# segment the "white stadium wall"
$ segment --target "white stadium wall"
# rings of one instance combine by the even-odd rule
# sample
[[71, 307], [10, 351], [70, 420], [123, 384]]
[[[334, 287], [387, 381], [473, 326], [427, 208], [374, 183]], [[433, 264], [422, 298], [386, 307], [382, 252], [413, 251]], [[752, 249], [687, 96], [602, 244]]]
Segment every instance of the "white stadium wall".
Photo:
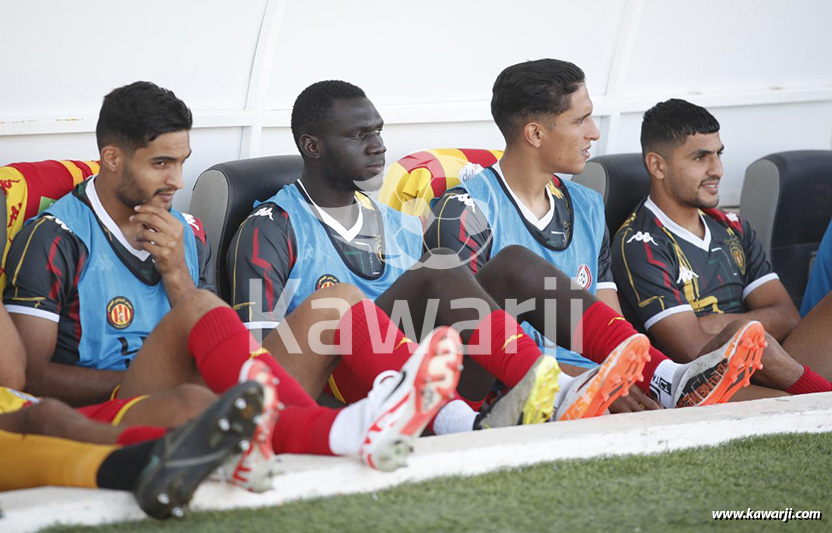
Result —
[[832, 55], [825, 53], [832, 48], [832, 4], [826, 0], [513, 0], [423, 0], [415, 2], [372, 0], [235, 0], [125, 0], [118, 2], [99, 0], [0, 0], [0, 73], [0, 164], [47, 159], [93, 159], [97, 157], [93, 131], [101, 97], [113, 88], [143, 78], [173, 89], [194, 110], [193, 156], [186, 166], [186, 189], [175, 198], [177, 208], [187, 208], [194, 180], [202, 170], [217, 162], [244, 157], [296, 153], [289, 130], [290, 105], [299, 91], [314, 81], [339, 77], [363, 87], [385, 118], [389, 162], [418, 149], [437, 147], [501, 147], [501, 137], [489, 118], [490, 87], [499, 70], [512, 63], [546, 56], [572, 60], [585, 70], [603, 138], [593, 149], [594, 155], [637, 150], [641, 114], [659, 100], [679, 96], [708, 107], [723, 124], [725, 174], [722, 205], [737, 205], [745, 166], [767, 153], [793, 149], [829, 149], [832, 142]]

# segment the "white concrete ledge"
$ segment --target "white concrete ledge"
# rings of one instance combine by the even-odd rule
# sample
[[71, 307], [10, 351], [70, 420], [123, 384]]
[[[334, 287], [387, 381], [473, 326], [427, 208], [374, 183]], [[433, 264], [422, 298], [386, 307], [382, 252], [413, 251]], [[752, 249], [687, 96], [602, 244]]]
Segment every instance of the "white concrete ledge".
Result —
[[[520, 427], [420, 439], [408, 467], [392, 473], [377, 472], [363, 466], [356, 459], [291, 455], [280, 457], [285, 474], [277, 478], [273, 492], [257, 495], [217, 483], [205, 483], [197, 492], [191, 506], [195, 511], [270, 506], [298, 499], [381, 490], [404, 483], [451, 475], [472, 475], [553, 460], [628, 454], [647, 454], [700, 446], [714, 445], [746, 436], [799, 432], [811, 433], [832, 431], [832, 392], [691, 409], [648, 412], [537, 426]], [[73, 524], [99, 524], [117, 521], [141, 519], [143, 515], [129, 494], [116, 491], [56, 488], [40, 488], [29, 490], [0, 493], [0, 506], [7, 516], [0, 520], [0, 531], [8, 533], [34, 531], [57, 522]]]

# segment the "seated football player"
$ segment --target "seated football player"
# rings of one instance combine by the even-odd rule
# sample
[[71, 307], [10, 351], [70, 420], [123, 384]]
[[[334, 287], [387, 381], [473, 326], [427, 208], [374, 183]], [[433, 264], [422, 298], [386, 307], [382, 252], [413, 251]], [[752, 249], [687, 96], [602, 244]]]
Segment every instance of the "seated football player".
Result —
[[58, 398], [72, 405], [86, 405], [108, 399], [150, 332], [178, 298], [196, 287], [211, 287], [208, 265], [210, 250], [198, 221], [171, 208], [173, 194], [182, 187], [182, 166], [190, 154], [189, 133], [193, 119], [186, 105], [169, 92], [144, 81], [114, 90], [104, 99], [96, 129], [101, 163], [100, 173], [88, 179], [38, 217], [27, 222], [12, 242], [5, 267], [8, 274], [3, 300], [24, 343], [26, 355], [26, 390], [35, 394]]
[[[452, 248], [481, 279], [500, 261], [521, 274], [514, 283], [500, 280], [511, 289], [492, 290], [498, 301], [510, 296], [534, 302], [533, 310], [521, 316], [535, 328], [538, 342], [556, 341], [559, 348], [571, 348], [596, 363], [604, 363], [608, 347], [633, 334], [634, 327], [621, 318], [616, 289], [610, 270], [610, 251], [601, 195], [573, 182], [558, 178], [554, 173], [577, 174], [584, 169], [592, 144], [601, 135], [591, 115], [593, 108], [582, 69], [571, 63], [550, 58], [512, 65], [501, 72], [494, 83], [491, 107], [494, 120], [507, 142], [502, 160], [444, 194], [433, 206], [434, 219], [425, 232], [426, 245]], [[656, 407], [646, 396], [649, 391], [664, 408], [724, 402], [748, 382], [748, 378], [758, 365], [762, 331], [756, 324], [737, 332], [738, 337], [720, 336], [694, 364], [680, 365], [650, 346], [650, 358], [636, 387], [642, 392], [640, 405]], [[545, 323], [548, 302], [557, 302], [557, 336], [553, 336], [539, 326]], [[570, 277], [579, 285], [564, 297], [556, 292], [570, 286]], [[484, 280], [484, 287], [500, 287], [498, 279], [494, 285]], [[644, 407], [628, 405], [622, 411]], [[578, 310], [570, 315], [573, 300]]]
[[[279, 324], [282, 313], [291, 312], [311, 294], [327, 285], [350, 282], [375, 302], [351, 306], [343, 321], [360, 320], [382, 314], [405, 319], [404, 329], [412, 339], [437, 324], [458, 325], [468, 352], [459, 392], [474, 409], [455, 403], [458, 409], [441, 412], [433, 430], [443, 432], [446, 418], [458, 423], [453, 431], [477, 428], [477, 408], [497, 377], [523, 404], [523, 423], [542, 423], [554, 415], [558, 367], [553, 357], [545, 356], [509, 313], [503, 310], [480, 280], [514, 278], [518, 265], [500, 261], [474, 276], [451, 252], [436, 249], [423, 254], [420, 221], [378, 204], [361, 191], [377, 188], [384, 166], [386, 149], [381, 137], [383, 119], [361, 89], [344, 81], [323, 81], [306, 88], [296, 99], [292, 113], [292, 132], [305, 164], [300, 179], [257, 207], [241, 225], [229, 247], [227, 262], [232, 284], [232, 305], [251, 328], [266, 328], [263, 346], [270, 348], [276, 333], [267, 330]], [[563, 391], [556, 419], [567, 419], [598, 415], [636, 379], [647, 355], [641, 338], [626, 336], [597, 350], [615, 354], [601, 370], [592, 371], [573, 394]], [[397, 369], [415, 346], [403, 337], [396, 338], [394, 358], [341, 353], [329, 359], [319, 358], [314, 372], [308, 372], [309, 357], [282, 362], [315, 396], [322, 385], [320, 369], [334, 361], [337, 365], [328, 383], [335, 396], [348, 403], [364, 396], [375, 376], [387, 369]], [[506, 417], [506, 422], [515, 425], [517, 418]]]
[[617, 232], [612, 245], [614, 275], [622, 292], [625, 316], [642, 327], [675, 361], [686, 362], [696, 359], [702, 348], [716, 336], [749, 320], [759, 321], [765, 327], [768, 346], [762, 355], [763, 369], [754, 374], [753, 382], [766, 387], [797, 394], [832, 390], [832, 360], [826, 348], [832, 340], [828, 325], [832, 317], [832, 305], [817, 309], [802, 320], [786, 290], [769, 264], [753, 229], [736, 215], [718, 209], [719, 186], [723, 173], [721, 158], [724, 148], [719, 132], [720, 123], [705, 109], [680, 99], [672, 99], [656, 105], [645, 113], [642, 125], [641, 140], [644, 163], [650, 176], [650, 192]]
[[[15, 490], [44, 486], [61, 486], [87, 488], [103, 488], [133, 492], [139, 505], [148, 515], [158, 519], [184, 516], [184, 508], [203, 479], [216, 469], [231, 455], [248, 446], [263, 410], [264, 390], [257, 382], [246, 382], [232, 388], [199, 416], [181, 427], [168, 431], [160, 429], [156, 437], [136, 439], [131, 445], [116, 444], [121, 434], [111, 426], [92, 422], [59, 401], [53, 400], [10, 414], [0, 414], [0, 471], [0, 491]], [[61, 432], [76, 433], [79, 438], [64, 438], [44, 435]]]
[[[305, 453], [331, 455], [360, 455], [373, 468], [390, 470], [404, 465], [414, 440], [450, 397], [458, 379], [461, 359], [461, 348], [456, 334], [448, 328], [441, 328], [429, 335], [403, 367], [401, 379], [396, 379], [397, 373], [375, 385], [368, 397], [340, 410], [319, 407], [270, 355], [257, 344], [227, 304], [208, 291], [194, 290], [181, 298], [158, 326], [173, 338], [182, 337], [188, 351], [149, 351], [141, 353], [124, 375], [118, 398], [96, 405], [78, 408], [75, 416], [49, 416], [70, 409], [57, 400], [36, 398], [4, 387], [0, 388], [0, 412], [7, 413], [0, 428], [96, 442], [127, 444], [159, 436], [163, 429], [133, 424], [170, 425], [171, 415], [159, 412], [176, 407], [174, 390], [184, 388], [176, 383], [203, 380], [213, 390], [220, 394], [241, 381], [257, 381], [265, 390], [266, 402], [252, 446], [225, 468], [225, 473], [234, 484], [259, 492], [272, 487], [270, 460], [274, 453]], [[348, 286], [324, 290], [318, 297], [335, 297]], [[296, 318], [307, 314], [310, 302], [296, 312]], [[187, 385], [188, 393], [192, 395], [205, 387]], [[205, 389], [197, 398], [214, 396]], [[111, 425], [107, 426], [89, 421], [79, 415]], [[199, 406], [185, 406], [192, 411], [199, 412]]]
[[0, 302], [0, 338], [6, 339], [6, 347], [0, 354], [0, 416], [0, 429], [18, 433], [31, 433], [99, 444], [127, 444], [162, 435], [165, 427], [178, 427], [201, 413], [216, 400], [216, 395], [204, 386], [195, 384], [183, 384], [146, 395], [124, 398], [114, 398], [100, 403], [73, 409], [62, 402], [51, 398], [39, 398], [24, 392], [25, 356], [22, 349], [22, 342], [4, 306]]
[[[412, 442], [455, 390], [461, 356], [453, 330], [437, 330], [408, 358], [402, 379], [379, 380], [367, 398], [339, 411], [318, 406], [277, 362], [253, 340], [233, 311], [214, 295], [195, 286], [205, 284], [207, 243], [192, 230], [200, 224], [170, 208], [173, 195], [182, 185], [182, 167], [189, 154], [190, 109], [171, 92], [147, 82], [138, 82], [115, 90], [104, 99], [97, 128], [102, 170], [26, 225], [13, 241], [7, 260], [9, 279], [5, 294], [7, 308], [23, 342], [26, 355], [26, 391], [81, 406], [101, 402], [114, 422], [120, 415], [109, 409], [122, 400], [131, 411], [153, 400], [139, 397], [159, 394], [187, 383], [205, 384], [215, 393], [222, 393], [239, 381], [254, 379], [264, 384], [279, 378], [277, 389], [285, 410], [274, 426], [278, 405], [275, 395], [268, 395], [255, 443], [240, 459], [234, 474], [245, 487], [261, 490], [269, 485], [268, 468], [250, 469], [251, 462], [268, 466], [272, 453], [361, 454], [367, 464], [386, 471], [403, 465]], [[321, 315], [309, 305], [298, 310], [294, 323], [309, 325]], [[131, 423], [156, 424], [155, 420], [140, 420], [134, 416]], [[390, 421], [381, 427], [373, 423], [383, 416]]]
[[[140, 396], [132, 398], [110, 399], [100, 403], [79, 408], [81, 413], [92, 420], [114, 425], [133, 425], [152, 424], [165, 427], [179, 426], [201, 412], [216, 400], [215, 395], [206, 388], [195, 384], [182, 384], [175, 387], [147, 396]], [[4, 305], [0, 302], [0, 337], [6, 341], [0, 355], [0, 413], [8, 413], [38, 402], [38, 398], [22, 392], [25, 385], [26, 359], [22, 341]], [[66, 437], [78, 440], [84, 440], [77, 434], [69, 435], [59, 434], [54, 436]]]
[[822, 301], [828, 299], [828, 295], [832, 292], [832, 219], [830, 222], [820, 244], [815, 258], [812, 267], [803, 298], [800, 311], [801, 316], [804, 317]]

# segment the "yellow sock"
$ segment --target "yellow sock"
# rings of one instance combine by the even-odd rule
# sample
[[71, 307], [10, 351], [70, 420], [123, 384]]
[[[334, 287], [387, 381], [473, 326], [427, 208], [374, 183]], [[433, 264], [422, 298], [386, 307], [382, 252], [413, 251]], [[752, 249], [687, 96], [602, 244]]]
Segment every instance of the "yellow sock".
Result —
[[59, 438], [36, 435], [23, 435], [0, 430], [0, 487], [0, 491], [22, 489], [43, 486], [59, 486], [89, 488], [97, 488], [96, 479], [99, 468], [106, 458], [120, 446], [82, 443]]

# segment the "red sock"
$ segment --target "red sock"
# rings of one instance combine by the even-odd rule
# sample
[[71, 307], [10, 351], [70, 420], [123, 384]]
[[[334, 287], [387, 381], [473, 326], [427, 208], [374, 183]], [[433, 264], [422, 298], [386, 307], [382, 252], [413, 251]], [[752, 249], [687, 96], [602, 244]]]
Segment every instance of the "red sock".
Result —
[[365, 397], [372, 388], [374, 380], [380, 373], [389, 370], [399, 371], [416, 349], [418, 345], [406, 337], [392, 322], [386, 313], [375, 305], [371, 300], [363, 300], [350, 308], [340, 321], [334, 337], [335, 344], [345, 343], [341, 362], [332, 375], [339, 394], [346, 403], [353, 403]]
[[273, 434], [272, 442], [275, 454], [288, 453], [297, 453], [323, 455], [333, 455], [329, 445], [330, 430], [339, 410], [316, 406], [314, 407], [287, 407], [280, 412]]
[[656, 348], [651, 345], [649, 351], [649, 358], [644, 367], [642, 373], [643, 379], [635, 383], [644, 393], [649, 393], [650, 382], [657, 368], [661, 362], [669, 358]]
[[[580, 352], [583, 356], [599, 364], [603, 363], [607, 356], [623, 341], [637, 332], [633, 326], [614, 310], [602, 302], [598, 301], [591, 305], [582, 316], [575, 331], [572, 342], [573, 350]], [[648, 393], [650, 380], [659, 364], [669, 358], [651, 345], [650, 354], [650, 359], [645, 366], [643, 373], [644, 379], [636, 384], [644, 391]]]
[[485, 403], [485, 399], [479, 400], [470, 400], [463, 397], [457, 393], [455, 393], [457, 396], [451, 399], [457, 399], [461, 400], [467, 404], [475, 411], [479, 411]]
[[158, 439], [162, 437], [166, 433], [166, 429], [161, 427], [145, 426], [132, 426], [123, 430], [117, 439], [116, 444], [123, 446], [127, 446]]
[[832, 391], [832, 383], [827, 379], [811, 370], [808, 366], [804, 366], [804, 372], [798, 380], [785, 391], [793, 395]]
[[213, 391], [221, 394], [238, 383], [241, 366], [251, 358], [255, 357], [267, 364], [279, 380], [278, 395], [282, 403], [299, 407], [316, 406], [317, 404], [271, 355], [259, 345], [241, 322], [234, 311], [227, 307], [218, 307], [205, 314], [191, 330], [188, 341], [188, 348], [195, 360], [200, 373], [209, 388]]
[[525, 375], [541, 355], [539, 348], [535, 342], [526, 334], [512, 316], [501, 310], [496, 310], [483, 319], [474, 331], [468, 344], [470, 357], [507, 386], [514, 387]]

